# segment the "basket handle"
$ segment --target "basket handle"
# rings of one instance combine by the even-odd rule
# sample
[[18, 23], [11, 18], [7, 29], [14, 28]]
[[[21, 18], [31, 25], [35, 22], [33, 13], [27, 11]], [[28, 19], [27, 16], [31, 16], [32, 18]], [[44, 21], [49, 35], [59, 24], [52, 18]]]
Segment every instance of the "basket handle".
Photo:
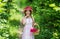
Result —
[[[40, 29], [40, 26], [37, 24], [38, 29]], [[35, 24], [35, 26], [36, 26], [36, 25]]]
[[40, 26], [37, 24], [38, 29], [40, 29]]

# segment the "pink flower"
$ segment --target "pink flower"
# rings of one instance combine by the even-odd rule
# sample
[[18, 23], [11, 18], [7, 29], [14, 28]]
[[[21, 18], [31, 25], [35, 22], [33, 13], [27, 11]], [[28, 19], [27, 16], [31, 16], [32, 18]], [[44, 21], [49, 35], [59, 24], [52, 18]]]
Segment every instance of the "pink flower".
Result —
[[29, 31], [32, 32], [37, 32], [37, 29], [35, 28], [33, 28]]

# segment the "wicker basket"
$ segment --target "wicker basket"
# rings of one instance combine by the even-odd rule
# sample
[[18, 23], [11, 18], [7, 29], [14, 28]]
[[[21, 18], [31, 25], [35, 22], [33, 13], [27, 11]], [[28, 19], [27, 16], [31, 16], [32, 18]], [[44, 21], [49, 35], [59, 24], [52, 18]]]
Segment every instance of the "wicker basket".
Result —
[[36, 31], [38, 32], [33, 32], [34, 35], [39, 35], [39, 31], [41, 30]]
[[33, 33], [35, 35], [39, 35], [40, 29], [39, 25], [37, 25], [33, 28], [36, 29]]

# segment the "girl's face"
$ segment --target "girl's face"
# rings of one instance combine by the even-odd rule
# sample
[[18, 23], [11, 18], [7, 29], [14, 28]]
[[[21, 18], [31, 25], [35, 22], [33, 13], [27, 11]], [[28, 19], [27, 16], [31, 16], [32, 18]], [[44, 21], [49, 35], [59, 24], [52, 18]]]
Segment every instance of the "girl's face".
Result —
[[30, 11], [28, 9], [26, 12], [27, 17], [28, 16], [30, 16]]

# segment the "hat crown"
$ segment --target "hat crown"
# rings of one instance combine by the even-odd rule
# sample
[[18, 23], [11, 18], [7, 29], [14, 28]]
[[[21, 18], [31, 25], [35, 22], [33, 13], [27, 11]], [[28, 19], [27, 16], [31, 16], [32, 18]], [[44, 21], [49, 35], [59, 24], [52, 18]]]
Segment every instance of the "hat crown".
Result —
[[24, 9], [27, 10], [31, 10], [33, 9], [29, 6], [28, 6]]

